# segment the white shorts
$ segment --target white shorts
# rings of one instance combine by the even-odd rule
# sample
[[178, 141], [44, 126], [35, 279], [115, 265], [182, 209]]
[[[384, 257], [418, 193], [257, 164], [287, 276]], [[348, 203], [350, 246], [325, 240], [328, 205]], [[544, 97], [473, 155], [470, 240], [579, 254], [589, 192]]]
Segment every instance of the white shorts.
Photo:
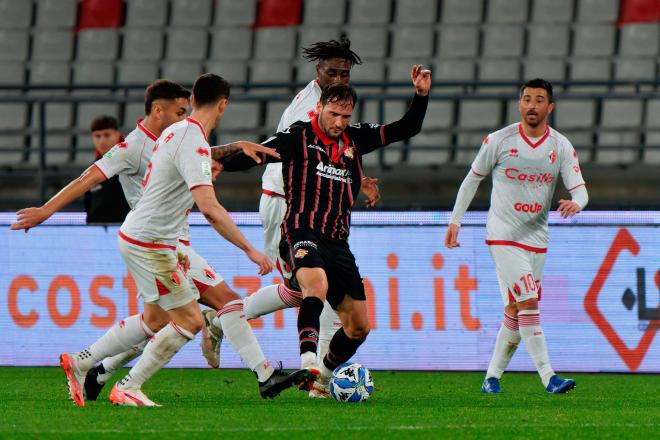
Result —
[[490, 245], [489, 250], [495, 265], [502, 299], [505, 306], [531, 299], [540, 299], [542, 273], [544, 268], [546, 253], [531, 252], [515, 246], [499, 245]]
[[190, 267], [187, 273], [187, 277], [190, 284], [191, 289], [199, 295], [202, 295], [209, 287], [213, 287], [218, 285], [224, 281], [223, 279], [204, 258], [197, 253], [188, 243], [179, 242], [177, 249], [178, 252], [188, 256], [190, 264]]
[[146, 247], [138, 241], [130, 239], [132, 243], [121, 237], [117, 237], [119, 250], [138, 288], [138, 294], [146, 303], [155, 304], [166, 310], [171, 310], [197, 300], [199, 296], [196, 291], [192, 290], [183, 269], [179, 264], [176, 250], [169, 247], [159, 248]]
[[[264, 236], [264, 248], [266, 255], [270, 258], [272, 262], [276, 263], [280, 260], [279, 249], [281, 238], [281, 233], [280, 226], [286, 214], [286, 200], [282, 197], [262, 194], [259, 207], [259, 212], [262, 223]], [[279, 267], [282, 272], [284, 269], [283, 261], [279, 261]]]

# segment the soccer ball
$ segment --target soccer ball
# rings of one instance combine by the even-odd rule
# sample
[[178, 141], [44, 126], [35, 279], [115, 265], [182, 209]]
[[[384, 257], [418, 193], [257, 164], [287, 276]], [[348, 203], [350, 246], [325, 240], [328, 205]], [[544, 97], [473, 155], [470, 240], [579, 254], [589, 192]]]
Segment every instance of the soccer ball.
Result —
[[370, 371], [360, 364], [355, 363], [353, 364], [344, 364], [335, 369], [330, 384], [330, 393], [335, 400], [342, 402], [355, 403], [367, 400], [373, 392], [373, 380]]

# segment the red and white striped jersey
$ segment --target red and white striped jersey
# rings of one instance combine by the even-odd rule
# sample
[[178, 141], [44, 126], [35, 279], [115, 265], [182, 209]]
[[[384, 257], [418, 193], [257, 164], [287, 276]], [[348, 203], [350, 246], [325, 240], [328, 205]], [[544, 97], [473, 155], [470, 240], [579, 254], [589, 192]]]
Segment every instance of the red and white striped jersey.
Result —
[[[305, 88], [300, 91], [285, 110], [282, 115], [277, 128], [278, 132], [282, 131], [297, 121], [309, 121], [316, 111], [316, 107], [321, 95], [322, 90], [317, 81], [313, 79]], [[284, 194], [284, 184], [281, 163], [269, 163], [266, 168], [262, 177], [262, 189], [282, 195]]]
[[125, 141], [119, 143], [93, 164], [109, 179], [117, 174], [126, 199], [131, 209], [135, 207], [142, 193], [142, 181], [152, 154], [157, 137], [142, 125], [140, 118], [135, 129], [126, 137]]
[[188, 214], [194, 203], [190, 190], [203, 185], [212, 186], [210, 148], [203, 128], [200, 123], [190, 117], [185, 120], [177, 123], [164, 130], [154, 147], [153, 154], [142, 183], [144, 188], [142, 196], [121, 227], [121, 232], [132, 239], [147, 243], [155, 243], [176, 246], [178, 240], [187, 234], [188, 224]]
[[487, 223], [486, 240], [488, 244], [516, 244], [529, 250], [545, 251], [548, 241], [548, 214], [559, 175], [569, 192], [585, 184], [581, 172], [577, 155], [572, 145], [568, 139], [555, 130], [549, 127], [543, 136], [533, 140], [526, 136], [520, 123], [516, 123], [488, 135], [484, 140], [477, 156], [472, 164], [472, 173], [482, 176], [492, 173], [493, 186]]

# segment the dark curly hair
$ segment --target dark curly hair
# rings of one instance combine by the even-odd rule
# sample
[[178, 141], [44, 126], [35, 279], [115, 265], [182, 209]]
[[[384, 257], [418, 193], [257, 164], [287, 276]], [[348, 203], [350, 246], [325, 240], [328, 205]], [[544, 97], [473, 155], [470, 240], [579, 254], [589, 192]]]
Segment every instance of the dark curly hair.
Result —
[[309, 61], [314, 61], [327, 60], [333, 58], [338, 58], [347, 60], [352, 65], [361, 64], [362, 62], [361, 58], [354, 52], [350, 49], [351, 43], [349, 39], [344, 36], [342, 36], [339, 41], [335, 40], [331, 40], [326, 42], [317, 42], [308, 47], [302, 49], [303, 57]]

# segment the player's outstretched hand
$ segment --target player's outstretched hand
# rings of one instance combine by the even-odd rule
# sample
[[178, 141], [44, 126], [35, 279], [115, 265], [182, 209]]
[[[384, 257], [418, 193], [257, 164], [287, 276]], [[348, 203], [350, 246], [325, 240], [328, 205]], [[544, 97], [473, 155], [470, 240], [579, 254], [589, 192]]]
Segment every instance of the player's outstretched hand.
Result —
[[222, 164], [216, 160], [212, 159], [211, 162], [211, 169], [212, 181], [215, 182], [218, 176], [223, 170], [224, 169]]
[[423, 69], [423, 65], [413, 65], [411, 71], [411, 78], [417, 94], [424, 96], [428, 95], [431, 85], [431, 71], [427, 69]]
[[367, 208], [372, 208], [379, 202], [381, 198], [377, 184], [378, 180], [377, 178], [371, 178], [366, 176], [362, 178], [361, 187], [361, 191], [367, 198], [365, 204]]
[[233, 143], [242, 149], [243, 153], [252, 158], [256, 162], [260, 164], [262, 163], [262, 156], [265, 160], [264, 154], [275, 158], [280, 159], [280, 156], [275, 149], [267, 147], [247, 141], [239, 141]]
[[457, 241], [459, 232], [460, 226], [452, 223], [448, 225], [445, 237], [445, 246], [448, 248], [452, 248], [459, 247], [460, 243]]
[[562, 218], [568, 218], [572, 217], [581, 211], [581, 207], [576, 203], [570, 200], [561, 199], [559, 202], [559, 206], [557, 211]]
[[249, 259], [259, 266], [259, 275], [265, 275], [269, 273], [273, 270], [273, 266], [270, 260], [267, 256], [253, 248], [251, 248], [245, 252]]
[[49, 218], [51, 214], [45, 209], [41, 207], [32, 207], [23, 209], [17, 212], [17, 221], [10, 226], [10, 230], [19, 230], [24, 229], [26, 233], [31, 228], [35, 227], [42, 223]]

